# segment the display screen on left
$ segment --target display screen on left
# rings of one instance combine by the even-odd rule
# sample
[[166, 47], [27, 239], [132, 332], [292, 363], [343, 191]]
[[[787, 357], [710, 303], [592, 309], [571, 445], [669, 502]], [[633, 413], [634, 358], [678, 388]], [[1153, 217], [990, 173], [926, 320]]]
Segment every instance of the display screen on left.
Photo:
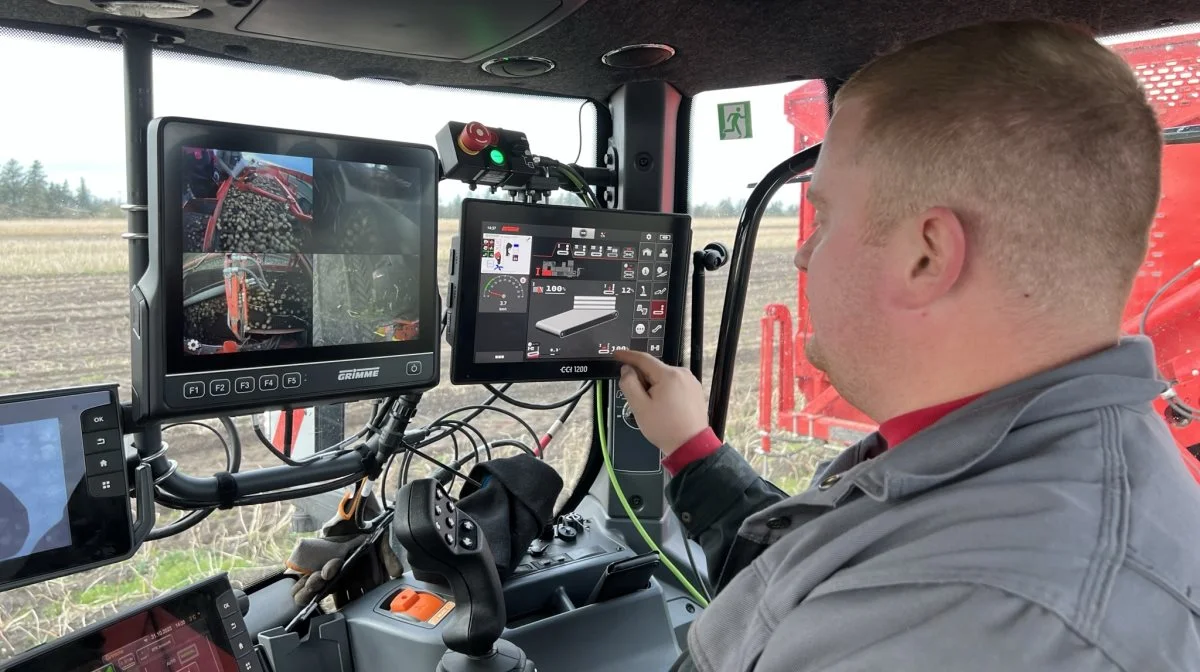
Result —
[[75, 632], [57, 641], [30, 651], [7, 664], [0, 662], [0, 670], [7, 672], [228, 672], [263, 669], [227, 578], [220, 575], [158, 598], [136, 609]]
[[192, 356], [417, 340], [420, 331], [420, 217], [410, 193], [422, 178], [416, 168], [187, 146], [183, 146], [181, 169], [183, 354]]
[[82, 473], [71, 474], [74, 482], [69, 483], [64, 457], [62, 432], [57, 417], [29, 421], [0, 424], [0, 454], [4, 455], [6, 467], [0, 470], [0, 561], [22, 558], [45, 551], [69, 546], [72, 541], [67, 506], [69, 497]]

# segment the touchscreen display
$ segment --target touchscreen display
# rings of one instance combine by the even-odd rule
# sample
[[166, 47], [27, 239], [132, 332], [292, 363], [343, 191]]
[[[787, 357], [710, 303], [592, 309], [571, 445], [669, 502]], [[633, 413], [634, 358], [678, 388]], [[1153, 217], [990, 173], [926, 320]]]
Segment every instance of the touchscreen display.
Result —
[[421, 327], [420, 236], [420, 172], [418, 168], [186, 146], [182, 147], [182, 266], [183, 354], [193, 356], [410, 341], [418, 339]]
[[[74, 489], [74, 483], [69, 484], [61, 430], [57, 417], [0, 425], [0, 452], [4, 453], [6, 468], [0, 470], [0, 561], [25, 557], [39, 552], [70, 546], [71, 538], [67, 506], [69, 492]], [[82, 470], [74, 470], [73, 479], [76, 483], [82, 475]]]
[[480, 267], [474, 355], [477, 364], [558, 360], [589, 360], [610, 359], [613, 352], [627, 348], [663, 357], [671, 287], [674, 242], [672, 233], [484, 221], [480, 247], [475, 252]]

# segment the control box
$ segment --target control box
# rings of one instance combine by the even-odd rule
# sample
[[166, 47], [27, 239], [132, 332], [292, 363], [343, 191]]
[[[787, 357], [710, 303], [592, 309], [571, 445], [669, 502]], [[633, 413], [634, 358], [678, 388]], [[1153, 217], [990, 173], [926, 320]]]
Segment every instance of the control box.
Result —
[[436, 139], [444, 177], [476, 185], [494, 187], [523, 188], [539, 173], [530, 150], [530, 144], [525, 134], [499, 128], [490, 128], [478, 122], [450, 122], [437, 133]]

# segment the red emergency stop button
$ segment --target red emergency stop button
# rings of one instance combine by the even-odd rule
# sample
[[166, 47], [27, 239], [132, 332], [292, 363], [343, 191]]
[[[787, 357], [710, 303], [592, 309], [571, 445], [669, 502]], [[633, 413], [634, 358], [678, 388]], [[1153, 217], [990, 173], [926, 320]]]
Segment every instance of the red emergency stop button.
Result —
[[393, 598], [389, 606], [390, 611], [394, 613], [407, 616], [421, 622], [429, 622], [446, 604], [444, 600], [433, 594], [415, 590], [410, 588], [405, 588]]
[[461, 131], [458, 138], [458, 145], [464, 152], [470, 155], [476, 155], [496, 142], [496, 135], [491, 129], [479, 122], [469, 122]]

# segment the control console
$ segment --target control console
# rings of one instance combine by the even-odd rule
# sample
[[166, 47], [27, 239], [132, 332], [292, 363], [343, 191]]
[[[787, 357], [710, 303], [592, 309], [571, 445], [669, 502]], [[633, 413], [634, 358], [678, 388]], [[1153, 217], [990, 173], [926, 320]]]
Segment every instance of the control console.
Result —
[[[553, 522], [522, 558], [514, 573], [502, 583], [504, 622], [501, 641], [511, 642], [536, 662], [539, 672], [586, 672], [590, 670], [667, 669], [678, 655], [662, 588], [650, 577], [657, 563], [635, 553], [596, 522], [578, 514], [568, 514]], [[462, 607], [448, 583], [424, 582], [410, 574], [382, 586], [347, 606], [344, 612], [357, 672], [386, 672], [394, 669], [396, 660], [403, 660], [413, 670], [433, 669], [444, 658], [446, 633]]]

